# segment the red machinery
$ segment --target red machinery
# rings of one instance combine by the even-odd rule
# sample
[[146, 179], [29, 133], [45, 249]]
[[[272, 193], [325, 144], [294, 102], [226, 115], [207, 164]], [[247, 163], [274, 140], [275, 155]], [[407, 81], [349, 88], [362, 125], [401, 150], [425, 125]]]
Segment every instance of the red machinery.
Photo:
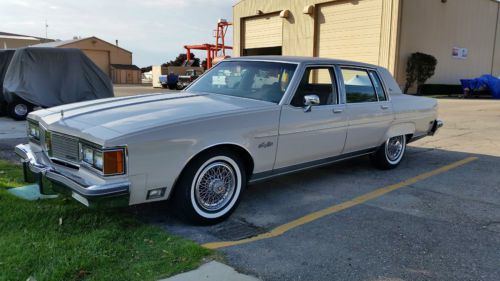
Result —
[[228, 28], [233, 24], [223, 19], [219, 19], [216, 30], [214, 30], [214, 36], [216, 39], [215, 45], [211, 44], [192, 45], [188, 45], [184, 46], [187, 52], [187, 61], [191, 60], [191, 50], [207, 50], [207, 69], [211, 68], [214, 62], [214, 59], [222, 59], [226, 58], [226, 49], [232, 49], [232, 46], [225, 46], [225, 38]]

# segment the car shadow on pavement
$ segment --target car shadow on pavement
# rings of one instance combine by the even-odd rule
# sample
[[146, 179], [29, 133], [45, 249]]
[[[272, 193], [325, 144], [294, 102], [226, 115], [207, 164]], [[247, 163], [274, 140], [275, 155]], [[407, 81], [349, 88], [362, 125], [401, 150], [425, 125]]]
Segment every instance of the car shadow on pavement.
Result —
[[[471, 156], [471, 154], [437, 149], [429, 149], [409, 146], [404, 161], [395, 170], [381, 171], [371, 165], [369, 157], [360, 157], [322, 167], [287, 175], [249, 186], [243, 195], [240, 205], [228, 220], [213, 226], [194, 226], [177, 218], [168, 201], [136, 206], [128, 209], [143, 221], [157, 225], [170, 232], [201, 243], [216, 241], [238, 240], [254, 236], [266, 232], [275, 227], [326, 207], [343, 202], [385, 186], [393, 184]], [[479, 160], [459, 169], [461, 172], [451, 171], [427, 180], [426, 189], [456, 196], [459, 202], [462, 195], [465, 200], [473, 200], [500, 205], [500, 195], [492, 185], [482, 185], [483, 182], [499, 182], [492, 167], [500, 165], [500, 158], [486, 155], [479, 155]]]

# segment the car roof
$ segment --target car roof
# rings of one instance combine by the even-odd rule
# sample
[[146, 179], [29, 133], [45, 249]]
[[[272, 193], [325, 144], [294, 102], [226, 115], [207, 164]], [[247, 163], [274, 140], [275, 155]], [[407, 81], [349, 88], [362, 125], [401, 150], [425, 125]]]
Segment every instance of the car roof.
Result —
[[301, 63], [318, 63], [347, 65], [368, 67], [373, 68], [379, 68], [380, 66], [365, 63], [346, 60], [335, 59], [327, 58], [309, 57], [299, 56], [241, 56], [243, 57], [238, 57], [226, 59], [226, 60], [231, 61], [274, 61], [278, 62]]

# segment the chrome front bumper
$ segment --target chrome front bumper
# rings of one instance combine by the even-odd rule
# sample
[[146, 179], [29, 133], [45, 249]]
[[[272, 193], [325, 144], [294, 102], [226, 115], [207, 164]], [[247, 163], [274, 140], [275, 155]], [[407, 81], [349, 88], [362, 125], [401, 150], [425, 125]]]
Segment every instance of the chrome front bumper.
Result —
[[[49, 164], [38, 161], [34, 152], [30, 149], [29, 145], [20, 144], [15, 147], [15, 153], [21, 158], [23, 165], [23, 169], [25, 181], [39, 183], [41, 194], [53, 194], [53, 192], [47, 192], [53, 190], [59, 193], [65, 193], [70, 194], [74, 199], [87, 206], [94, 205], [91, 203], [101, 202], [119, 197], [126, 200], [119, 200], [125, 202], [128, 206], [128, 202], [130, 183], [127, 181], [123, 181], [97, 185], [85, 183], [85, 181], [77, 176], [66, 173]], [[50, 188], [46, 187], [47, 184], [53, 185]]]
[[428, 134], [428, 135], [432, 136], [435, 135], [440, 128], [443, 127], [444, 123], [442, 120], [437, 119], [437, 120], [434, 121]]

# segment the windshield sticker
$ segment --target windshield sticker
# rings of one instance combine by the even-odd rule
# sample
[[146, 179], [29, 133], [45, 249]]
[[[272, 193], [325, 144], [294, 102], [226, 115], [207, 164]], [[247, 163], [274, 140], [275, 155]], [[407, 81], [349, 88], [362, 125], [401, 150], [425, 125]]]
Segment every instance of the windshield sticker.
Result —
[[215, 85], [226, 85], [226, 76], [213, 76], [212, 79], [212, 84]]

